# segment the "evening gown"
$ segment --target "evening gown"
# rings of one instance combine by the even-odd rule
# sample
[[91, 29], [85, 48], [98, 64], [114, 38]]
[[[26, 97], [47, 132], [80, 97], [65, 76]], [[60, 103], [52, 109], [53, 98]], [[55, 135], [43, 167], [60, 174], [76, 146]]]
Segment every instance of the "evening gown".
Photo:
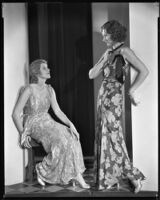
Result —
[[[123, 56], [119, 54], [119, 58], [113, 54], [116, 52], [119, 52], [120, 48], [114, 51], [110, 52], [111, 63], [110, 61], [105, 62], [103, 69], [103, 80], [101, 86], [99, 90], [97, 102], [97, 115], [96, 128], [94, 149], [95, 153], [94, 166], [94, 171], [96, 175], [94, 179], [97, 189], [105, 189], [109, 186], [112, 186], [118, 183], [123, 179], [139, 179], [144, 180], [145, 178], [143, 174], [136, 168], [132, 164], [129, 158], [123, 134], [122, 125], [122, 87], [124, 82], [126, 69], [129, 67], [128, 63], [124, 60]], [[118, 80], [117, 71], [118, 62], [121, 62], [122, 66], [120, 65], [122, 74]]]
[[75, 137], [71, 135], [69, 128], [57, 122], [49, 115], [48, 110], [50, 106], [50, 96], [52, 91], [52, 87], [46, 84], [47, 90], [44, 92], [37, 92], [37, 89], [31, 83], [28, 87], [30, 88], [31, 94], [26, 104], [25, 108], [24, 117], [25, 121], [24, 126], [24, 134], [30, 135], [34, 139], [38, 142], [42, 144], [47, 154], [42, 161], [36, 164], [36, 170], [37, 174], [42, 180], [51, 184], [60, 184], [64, 185], [68, 184], [70, 180], [75, 178], [79, 173], [83, 173], [85, 169], [80, 141], [75, 138]]

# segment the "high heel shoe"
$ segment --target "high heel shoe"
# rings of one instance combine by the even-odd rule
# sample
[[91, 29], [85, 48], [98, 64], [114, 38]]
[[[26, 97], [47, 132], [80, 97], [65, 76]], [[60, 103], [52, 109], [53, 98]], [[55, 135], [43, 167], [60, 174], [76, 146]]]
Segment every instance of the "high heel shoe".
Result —
[[[120, 188], [120, 184], [118, 183], [115, 184], [107, 186], [106, 190], [107, 189], [111, 189], [115, 188], [116, 186], [116, 188], [119, 192]], [[114, 186], [115, 186], [115, 187], [114, 187]]]
[[45, 182], [39, 177], [37, 175], [37, 180], [40, 185], [45, 186]]
[[74, 179], [73, 179], [72, 183], [74, 188], [76, 185], [77, 182], [81, 187], [85, 189], [89, 189], [90, 187], [90, 185], [86, 183], [81, 175], [78, 176]]
[[76, 185], [76, 181], [74, 180], [72, 180], [72, 185], [75, 189]]
[[134, 193], [138, 193], [141, 189], [142, 188], [142, 184], [140, 179], [139, 179], [135, 181], [133, 181], [134, 187], [135, 185]]

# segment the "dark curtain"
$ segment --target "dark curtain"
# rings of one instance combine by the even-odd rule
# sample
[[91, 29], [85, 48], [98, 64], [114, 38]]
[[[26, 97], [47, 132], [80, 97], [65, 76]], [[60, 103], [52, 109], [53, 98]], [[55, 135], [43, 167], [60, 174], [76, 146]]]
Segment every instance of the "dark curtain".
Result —
[[[92, 66], [92, 37], [91, 14], [91, 3], [28, 3], [28, 19], [29, 41], [29, 58], [30, 62], [39, 58], [48, 60], [48, 65], [51, 71], [51, 78], [46, 82], [52, 85], [56, 92], [58, 102], [62, 110], [75, 125], [80, 135], [80, 139], [84, 156], [93, 156], [94, 130], [94, 100], [93, 81], [89, 80], [88, 75], [89, 70]], [[60, 122], [50, 109], [49, 111], [53, 118]]]

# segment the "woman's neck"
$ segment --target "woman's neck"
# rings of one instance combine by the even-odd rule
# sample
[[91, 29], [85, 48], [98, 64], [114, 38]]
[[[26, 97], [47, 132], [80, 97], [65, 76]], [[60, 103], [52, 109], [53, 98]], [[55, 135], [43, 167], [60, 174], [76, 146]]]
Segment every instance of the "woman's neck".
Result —
[[125, 42], [118, 42], [114, 44], [113, 43], [112, 50], [114, 50], [123, 44]]
[[38, 78], [38, 80], [37, 84], [39, 87], [43, 87], [45, 85], [46, 79], [44, 79]]

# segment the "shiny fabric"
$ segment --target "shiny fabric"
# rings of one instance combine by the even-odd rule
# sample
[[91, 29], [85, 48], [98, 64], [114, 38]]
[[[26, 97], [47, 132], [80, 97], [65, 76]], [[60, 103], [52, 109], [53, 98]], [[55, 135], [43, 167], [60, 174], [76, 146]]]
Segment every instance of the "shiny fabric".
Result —
[[[112, 64], [106, 62], [106, 63], [103, 69], [104, 78], [100, 87], [98, 96], [97, 105], [97, 121], [96, 125], [95, 146], [95, 153], [94, 168], [96, 176], [95, 177], [95, 182], [99, 190], [104, 189], [108, 186], [112, 186], [120, 181], [120, 179], [126, 178], [131, 179], [139, 179], [144, 180], [145, 178], [143, 174], [136, 168], [132, 164], [128, 156], [127, 150], [125, 142], [123, 135], [122, 122], [122, 98], [123, 100], [122, 91], [122, 84], [116, 78], [116, 65]], [[127, 62], [126, 64], [123, 69], [127, 69]]]
[[29, 98], [25, 108], [25, 112], [24, 116], [25, 120], [24, 126], [25, 130], [24, 134], [30, 135], [33, 138], [42, 144], [47, 154], [43, 159], [44, 160], [36, 165], [36, 170], [39, 177], [46, 182], [53, 184], [68, 184], [71, 179], [76, 177], [78, 173], [83, 173], [85, 169], [80, 141], [71, 135], [69, 128], [53, 120], [53, 118], [49, 115], [48, 110], [50, 106], [50, 97], [52, 90], [51, 85], [46, 85], [47, 89], [45, 92], [37, 92], [36, 87], [35, 89], [31, 83], [29, 86], [31, 93], [30, 98]]

